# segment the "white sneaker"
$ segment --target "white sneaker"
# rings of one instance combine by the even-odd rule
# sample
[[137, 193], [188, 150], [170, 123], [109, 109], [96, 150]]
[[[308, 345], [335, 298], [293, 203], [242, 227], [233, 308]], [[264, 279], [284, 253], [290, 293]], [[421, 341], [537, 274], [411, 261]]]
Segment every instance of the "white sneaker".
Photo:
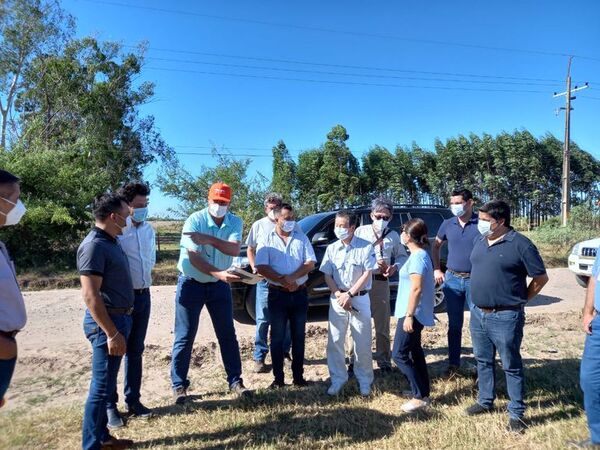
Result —
[[337, 396], [341, 391], [344, 385], [342, 384], [336, 384], [332, 383], [328, 389], [327, 391], [327, 395], [333, 396]]
[[429, 400], [421, 399], [416, 399], [414, 398], [409, 401], [405, 403], [401, 406], [401, 410], [407, 413], [411, 413], [426, 408], [429, 404]]
[[369, 385], [361, 385], [359, 389], [360, 391], [360, 395], [364, 397], [368, 397], [371, 393], [371, 386]]

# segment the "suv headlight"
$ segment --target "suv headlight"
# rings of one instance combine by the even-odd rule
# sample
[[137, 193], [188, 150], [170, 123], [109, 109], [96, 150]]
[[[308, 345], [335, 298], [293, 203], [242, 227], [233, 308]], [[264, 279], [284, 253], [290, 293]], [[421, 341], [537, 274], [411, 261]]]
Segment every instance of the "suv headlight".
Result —
[[571, 251], [571, 255], [578, 255], [579, 251], [580, 244], [578, 243], [574, 245]]

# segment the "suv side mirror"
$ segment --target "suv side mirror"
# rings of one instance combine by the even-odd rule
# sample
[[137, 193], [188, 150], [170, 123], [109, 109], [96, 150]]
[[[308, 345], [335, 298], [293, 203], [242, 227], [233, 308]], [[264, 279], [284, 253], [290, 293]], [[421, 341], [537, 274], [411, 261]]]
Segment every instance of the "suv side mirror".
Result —
[[313, 245], [323, 245], [328, 244], [329, 240], [326, 232], [318, 232], [313, 236], [312, 241], [311, 241]]

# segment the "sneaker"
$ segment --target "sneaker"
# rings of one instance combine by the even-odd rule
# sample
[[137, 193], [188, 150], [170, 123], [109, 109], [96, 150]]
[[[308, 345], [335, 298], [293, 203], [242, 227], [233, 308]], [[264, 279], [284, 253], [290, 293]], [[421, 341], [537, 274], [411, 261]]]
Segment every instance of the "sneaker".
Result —
[[274, 390], [276, 390], [284, 388], [286, 386], [284, 382], [282, 380], [281, 382], [276, 380], [275, 380], [269, 385], [269, 389]]
[[413, 398], [401, 406], [401, 410], [407, 413], [412, 413], [423, 409], [429, 406], [429, 402], [428, 398], [420, 399]]
[[155, 415], [154, 411], [144, 406], [140, 401], [134, 404], [128, 405], [128, 415], [140, 418], [147, 419], [154, 417]]
[[312, 382], [303, 378], [302, 379], [294, 380], [292, 384], [298, 387], [306, 387], [311, 385], [312, 383]]
[[121, 415], [118, 410], [119, 409], [113, 408], [107, 408], [107, 428], [112, 429], [118, 429], [124, 427], [125, 423]]
[[344, 384], [342, 384], [332, 383], [328, 389], [327, 391], [327, 395], [332, 396], [337, 396], [342, 390], [344, 386]]
[[591, 439], [587, 439], [583, 441], [568, 441], [567, 444], [570, 448], [585, 449], [600, 449], [600, 444], [596, 444], [591, 441]]
[[524, 433], [528, 427], [522, 419], [514, 418], [509, 418], [509, 423], [508, 421], [507, 429], [509, 432], [518, 433]]
[[251, 395], [251, 391], [247, 389], [244, 385], [242, 380], [239, 380], [231, 385], [230, 388], [230, 392], [234, 393], [235, 394], [239, 397], [247, 397]]
[[368, 397], [371, 393], [371, 386], [369, 385], [362, 385], [359, 387], [360, 395], [364, 397]]
[[255, 360], [254, 363], [253, 372], [256, 373], [264, 373], [269, 372], [268, 368], [265, 363], [264, 360]]
[[175, 404], [182, 405], [186, 403], [187, 401], [187, 392], [186, 388], [182, 387], [178, 387], [178, 388], [173, 389], [173, 396]]
[[483, 406], [478, 403], [474, 403], [474, 404], [470, 406], [464, 410], [464, 415], [469, 416], [473, 416], [488, 413], [489, 413], [493, 410], [491, 408], [487, 408]]
[[113, 436], [108, 435], [108, 440], [101, 443], [101, 450], [118, 450], [131, 448], [135, 442], [133, 440], [125, 439], [119, 439]]
[[348, 378], [350, 379], [354, 378], [355, 374], [354, 373], [354, 367], [353, 363], [349, 363], [351, 364], [348, 364], [348, 370], [347, 368]]

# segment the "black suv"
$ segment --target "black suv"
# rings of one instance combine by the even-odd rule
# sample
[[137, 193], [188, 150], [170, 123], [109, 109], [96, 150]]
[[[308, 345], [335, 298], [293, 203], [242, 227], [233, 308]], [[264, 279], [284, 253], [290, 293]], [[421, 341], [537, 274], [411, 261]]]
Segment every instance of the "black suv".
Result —
[[[334, 223], [336, 211], [330, 211], [311, 215], [301, 219], [298, 223], [312, 244], [317, 258], [317, 262], [306, 283], [308, 292], [309, 306], [317, 306], [328, 305], [330, 300], [330, 292], [325, 282], [323, 274], [318, 270], [327, 246], [336, 240], [334, 232]], [[413, 218], [420, 218], [424, 220], [428, 227], [430, 242], [434, 239], [443, 220], [452, 217], [452, 213], [447, 207], [436, 205], [412, 205], [403, 204], [394, 206], [393, 218], [388, 226], [399, 233], [401, 228], [402, 224]], [[239, 283], [231, 283], [232, 290], [234, 313], [236, 320], [245, 323], [252, 323], [255, 319], [255, 286]], [[353, 208], [353, 212], [359, 216], [359, 225], [371, 224], [370, 207]], [[435, 312], [445, 312], [445, 304], [441, 287], [436, 286]], [[392, 311], [395, 301], [399, 275], [395, 274], [390, 280]], [[246, 246], [243, 246], [236, 265], [248, 270], [248, 263], [246, 255]], [[444, 245], [441, 255], [441, 263], [444, 270], [447, 251]]]

